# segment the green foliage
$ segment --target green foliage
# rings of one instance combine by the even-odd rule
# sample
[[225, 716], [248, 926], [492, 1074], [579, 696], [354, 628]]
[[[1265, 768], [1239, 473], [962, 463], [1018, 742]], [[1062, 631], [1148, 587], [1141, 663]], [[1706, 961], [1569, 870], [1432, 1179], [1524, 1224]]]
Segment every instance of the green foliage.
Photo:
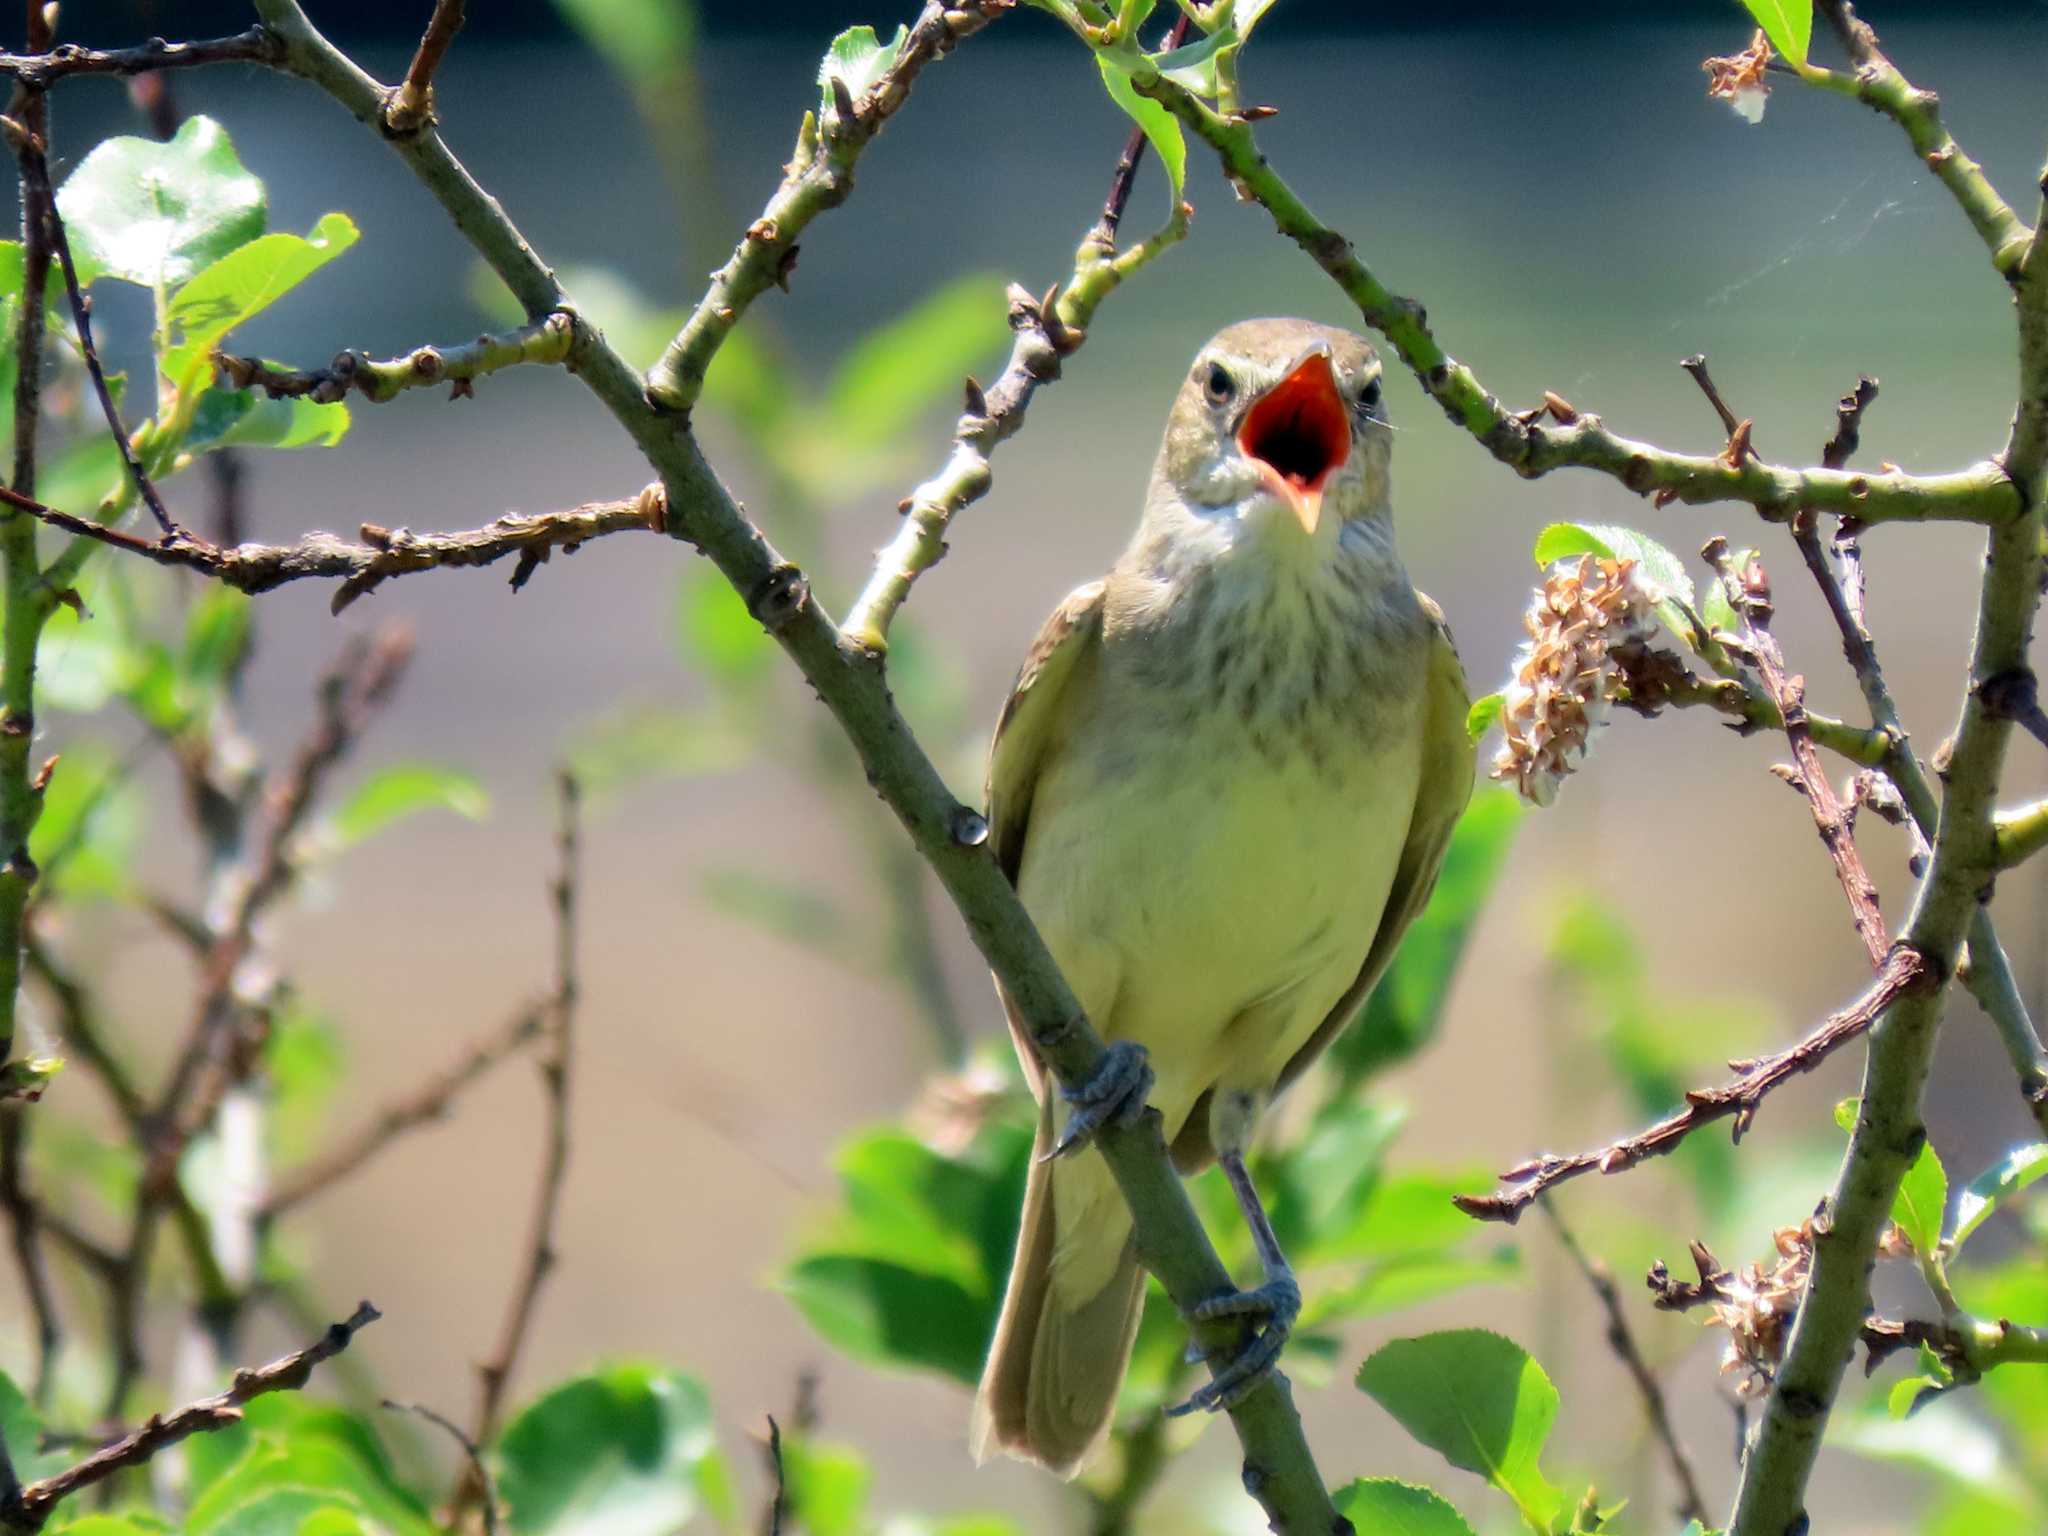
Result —
[[[1903, 1178], [1893, 1206], [1892, 1220], [1920, 1254], [1931, 1254], [1941, 1243], [1948, 1187], [1946, 1173], [1930, 1141], [1925, 1142]], [[1835, 1120], [1843, 1131], [1854, 1131], [1861, 1100], [1853, 1097], [1836, 1104]]]
[[1997, 1211], [2003, 1203], [2048, 1173], [2048, 1143], [2031, 1143], [2015, 1148], [2003, 1159], [1970, 1181], [1959, 1198], [1954, 1229], [1949, 1239], [1952, 1246], [1960, 1248], [1982, 1223]]
[[716, 1443], [709, 1399], [695, 1378], [647, 1364], [620, 1363], [565, 1381], [543, 1396], [508, 1423], [493, 1453], [499, 1494], [508, 1508], [510, 1529], [522, 1536], [562, 1536], [603, 1531], [608, 1536], [664, 1536], [703, 1514], [728, 1522], [734, 1507], [728, 1469]]
[[358, 228], [344, 213], [330, 212], [321, 218], [307, 237], [283, 233], [265, 234], [230, 251], [199, 272], [172, 295], [165, 321], [175, 342], [158, 360], [162, 372], [182, 389], [191, 388], [213, 349], [235, 328], [262, 311], [357, 242]]
[[1745, 6], [1765, 33], [1778, 53], [1795, 66], [1805, 64], [1810, 43], [1814, 6], [1807, 0], [1742, 0]]
[[306, 397], [271, 399], [252, 389], [228, 389], [215, 386], [199, 394], [182, 446], [193, 453], [240, 447], [286, 449], [335, 446], [347, 434], [353, 418], [344, 402], [319, 402]]
[[198, 116], [188, 119], [170, 142], [126, 136], [103, 139], [65, 181], [57, 196], [82, 283], [108, 277], [164, 291], [264, 233], [267, 199], [261, 182], [242, 166], [224, 129], [212, 119]]
[[1178, 119], [1158, 102], [1139, 95], [1132, 83], [1130, 70], [1122, 60], [1107, 52], [1096, 55], [1109, 98], [1133, 120], [1144, 133], [1168, 175], [1173, 201], [1178, 205], [1184, 190], [1187, 152], [1183, 130]]
[[821, 100], [820, 115], [835, 112], [834, 94], [831, 85], [835, 77], [843, 83], [851, 100], [858, 103], [899, 60], [908, 38], [908, 29], [900, 24], [893, 37], [885, 43], [880, 40], [872, 26], [858, 25], [847, 29], [835, 37], [819, 67], [818, 78]]
[[355, 846], [420, 812], [441, 808], [476, 822], [489, 815], [489, 797], [480, 780], [468, 771], [433, 763], [414, 762], [393, 765], [366, 777], [333, 817], [328, 833], [337, 847]]
[[694, 49], [699, 24], [695, 8], [688, 0], [555, 0], [556, 9], [589, 45], [598, 51], [609, 65], [637, 89], [660, 84]]
[[1564, 1508], [1564, 1494], [1543, 1475], [1539, 1460], [1560, 1406], [1557, 1391], [1543, 1370], [1525, 1351], [1502, 1336], [1482, 1330], [1456, 1330], [1393, 1341], [1372, 1354], [1359, 1369], [1357, 1384], [1385, 1408], [1413, 1437], [1461, 1469], [1479, 1474], [1508, 1496], [1532, 1530], [1548, 1533]]
[[1682, 560], [1666, 547], [1636, 530], [1610, 525], [1559, 523], [1547, 526], [1538, 536], [1531, 552], [1538, 569], [1589, 554], [1602, 559], [1631, 561], [1659, 596], [1656, 609], [1660, 622], [1682, 645], [1696, 649], [1700, 643], [1701, 627], [1694, 617], [1695, 588]]
[[1361, 1532], [1383, 1533], [1387, 1536], [1474, 1536], [1470, 1526], [1450, 1503], [1430, 1489], [1387, 1478], [1358, 1479], [1336, 1493], [1336, 1508]]

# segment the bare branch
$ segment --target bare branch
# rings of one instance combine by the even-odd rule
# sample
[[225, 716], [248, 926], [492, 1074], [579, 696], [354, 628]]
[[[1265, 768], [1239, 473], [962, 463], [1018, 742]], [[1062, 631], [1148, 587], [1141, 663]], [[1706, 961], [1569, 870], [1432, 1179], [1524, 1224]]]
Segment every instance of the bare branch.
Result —
[[456, 1441], [463, 1453], [468, 1468], [481, 1490], [480, 1509], [484, 1536], [495, 1536], [499, 1526], [498, 1494], [479, 1446], [458, 1424], [426, 1404], [398, 1402], [387, 1398], [380, 1403], [385, 1409], [415, 1415], [440, 1428]]
[[1768, 1057], [1730, 1062], [1738, 1078], [1720, 1087], [1687, 1091], [1685, 1108], [1642, 1131], [1593, 1151], [1567, 1156], [1544, 1153], [1502, 1173], [1504, 1187], [1489, 1195], [1459, 1195], [1452, 1198], [1459, 1208], [1477, 1219], [1514, 1223], [1529, 1204], [1553, 1186], [1590, 1172], [1610, 1174], [1624, 1171], [1647, 1159], [1669, 1153], [1694, 1130], [1732, 1116], [1736, 1140], [1746, 1132], [1765, 1096], [1791, 1078], [1812, 1071], [1840, 1047], [1862, 1036], [1901, 997], [1928, 990], [1937, 975], [1918, 951], [1904, 944], [1894, 948], [1877, 982], [1849, 1008], [1788, 1049]]
[[1608, 1266], [1588, 1254], [1547, 1195], [1538, 1201], [1565, 1251], [1593, 1291], [1607, 1319], [1606, 1337], [1610, 1348], [1628, 1372], [1642, 1400], [1649, 1427], [1665, 1457], [1679, 1492], [1677, 1514], [1706, 1528], [1710, 1518], [1690, 1456], [1677, 1436], [1661, 1384], [1646, 1362], [1636, 1341]]
[[255, 358], [215, 353], [214, 361], [224, 379], [235, 389], [259, 388], [272, 398], [308, 397], [322, 403], [339, 401], [353, 390], [374, 403], [386, 403], [407, 389], [449, 383], [451, 399], [470, 397], [475, 379], [519, 364], [560, 364], [568, 358], [574, 339], [574, 317], [566, 311], [555, 311], [540, 320], [500, 335], [485, 334], [468, 343], [445, 347], [423, 346], [399, 358], [375, 361], [356, 351], [343, 351], [323, 370], [281, 370]]
[[366, 523], [359, 529], [363, 542], [355, 545], [329, 533], [314, 532], [289, 545], [242, 544], [224, 548], [184, 528], [161, 540], [149, 540], [55, 509], [0, 487], [0, 502], [27, 511], [44, 522], [166, 566], [193, 570], [253, 595], [302, 579], [340, 579], [331, 609], [337, 613], [390, 578], [435, 568], [486, 566], [511, 555], [517, 558], [512, 584], [518, 590], [557, 549], [570, 555], [591, 539], [623, 531], [666, 531], [666, 502], [655, 486], [632, 500], [592, 503], [561, 512], [535, 515], [507, 514], [482, 528], [449, 533], [418, 533]]
[[240, 1422], [242, 1405], [263, 1394], [305, 1388], [315, 1367], [346, 1349], [356, 1333], [382, 1315], [365, 1300], [348, 1320], [331, 1325], [322, 1339], [258, 1368], [237, 1370], [227, 1391], [192, 1403], [168, 1415], [154, 1415], [140, 1428], [62, 1472], [24, 1487], [13, 1528], [26, 1533], [39, 1529], [60, 1502], [124, 1469], [144, 1464], [160, 1452], [195, 1433], [225, 1428]]
[[[62, 1336], [55, 1293], [50, 1280], [42, 1243], [43, 1227], [41, 1206], [25, 1184], [28, 1126], [23, 1103], [0, 1104], [0, 1210], [6, 1211], [17, 1268], [35, 1326], [37, 1361], [31, 1396], [38, 1407], [46, 1404], [54, 1382], [54, 1367]], [[8, 1503], [0, 1489], [0, 1512]]]
[[0, 53], [0, 76], [10, 77], [26, 88], [42, 90], [60, 79], [82, 74], [133, 76], [167, 69], [227, 63], [245, 63], [276, 67], [283, 63], [284, 47], [275, 35], [260, 26], [232, 36], [192, 42], [169, 42], [157, 37], [135, 47], [107, 50], [65, 44], [44, 52]]
[[434, 10], [404, 78], [385, 109], [384, 120], [387, 131], [400, 135], [416, 133], [434, 118], [433, 75], [465, 19], [465, 0], [435, 0]]
[[497, 1030], [473, 1042], [460, 1057], [378, 1111], [366, 1124], [331, 1148], [278, 1180], [262, 1203], [258, 1215], [271, 1220], [347, 1178], [405, 1134], [444, 1116], [455, 1096], [490, 1069], [542, 1033], [544, 1014], [538, 1007], [520, 1011]]

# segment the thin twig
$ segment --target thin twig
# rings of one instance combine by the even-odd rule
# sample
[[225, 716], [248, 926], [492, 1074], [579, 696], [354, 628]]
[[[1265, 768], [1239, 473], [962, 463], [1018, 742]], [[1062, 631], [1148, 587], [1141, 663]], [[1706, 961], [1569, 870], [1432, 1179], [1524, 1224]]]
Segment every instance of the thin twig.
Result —
[[[555, 938], [555, 980], [546, 1016], [546, 1034], [539, 1066], [548, 1106], [546, 1139], [526, 1257], [497, 1343], [488, 1359], [478, 1365], [479, 1392], [470, 1435], [480, 1444], [488, 1443], [497, 1429], [504, 1395], [532, 1326], [541, 1289], [556, 1261], [555, 1235], [568, 1161], [575, 1009], [580, 988], [577, 969], [580, 790], [576, 779], [565, 770], [559, 777], [558, 870], [550, 889]], [[474, 1501], [481, 1491], [465, 1476], [455, 1495], [458, 1508]]]
[[496, 1536], [499, 1520], [499, 1502], [495, 1486], [478, 1444], [455, 1422], [426, 1404], [401, 1402], [386, 1398], [380, 1401], [384, 1409], [415, 1415], [439, 1427], [455, 1440], [463, 1452], [469, 1472], [481, 1489], [480, 1508], [485, 1536]]
[[1538, 1201], [1563, 1247], [1600, 1302], [1607, 1319], [1606, 1337], [1610, 1347], [1629, 1373], [1641, 1397], [1651, 1432], [1663, 1451], [1679, 1490], [1678, 1517], [1698, 1522], [1704, 1528], [1709, 1522], [1709, 1515], [1689, 1453], [1677, 1437], [1662, 1386], [1646, 1362], [1635, 1339], [1610, 1271], [1604, 1263], [1588, 1254], [1547, 1195]]
[[107, 426], [139, 495], [149, 509], [164, 537], [174, 537], [180, 532], [141, 461], [114, 400], [92, 337], [89, 305], [80, 286], [65, 227], [52, 188], [44, 143], [40, 135], [14, 120], [0, 116], [0, 128], [6, 128], [22, 168], [23, 178], [47, 227], [49, 239], [63, 275], [82, 356], [95, 389]]
[[132, 76], [168, 69], [227, 63], [247, 63], [275, 67], [283, 62], [284, 46], [270, 30], [259, 26], [235, 35], [193, 42], [169, 42], [157, 37], [133, 47], [105, 50], [71, 44], [20, 54], [0, 53], [0, 76], [11, 77], [25, 87], [38, 90], [69, 76], [85, 74]]
[[38, 1530], [61, 1501], [123, 1470], [144, 1464], [161, 1451], [197, 1432], [223, 1429], [241, 1422], [243, 1405], [262, 1394], [305, 1388], [316, 1366], [346, 1349], [357, 1332], [381, 1316], [372, 1304], [364, 1300], [349, 1319], [333, 1324], [318, 1341], [258, 1368], [237, 1370], [227, 1391], [190, 1404], [168, 1415], [154, 1415], [136, 1430], [59, 1473], [26, 1486], [22, 1492], [16, 1529], [25, 1533]]
[[1768, 1057], [1730, 1062], [1738, 1078], [1717, 1088], [1688, 1090], [1684, 1109], [1635, 1134], [1595, 1150], [1568, 1156], [1547, 1153], [1503, 1172], [1503, 1188], [1489, 1195], [1457, 1195], [1452, 1198], [1459, 1208], [1477, 1219], [1515, 1222], [1527, 1205], [1553, 1186], [1590, 1172], [1620, 1173], [1651, 1157], [1667, 1154], [1694, 1131], [1721, 1119], [1734, 1117], [1734, 1135], [1739, 1141], [1766, 1096], [1791, 1078], [1812, 1071], [1843, 1045], [1862, 1036], [1895, 1001], [1935, 980], [1935, 973], [1918, 951], [1904, 944], [1894, 948], [1875, 984], [1850, 1007], [1786, 1050]]
[[402, 83], [395, 89], [383, 116], [387, 131], [401, 135], [416, 133], [434, 118], [433, 75], [465, 19], [465, 0], [438, 0]]
[[43, 1227], [41, 1207], [25, 1183], [28, 1127], [25, 1106], [16, 1102], [0, 1106], [0, 1206], [7, 1214], [16, 1264], [34, 1321], [37, 1347], [36, 1370], [30, 1396], [38, 1406], [46, 1405], [55, 1380], [54, 1369], [63, 1334], [42, 1242]]
[[193, 570], [250, 594], [261, 593], [300, 579], [341, 579], [330, 608], [337, 613], [387, 580], [422, 570], [489, 565], [509, 556], [518, 557], [511, 585], [518, 590], [557, 549], [570, 555], [591, 539], [624, 531], [665, 531], [666, 503], [656, 487], [629, 501], [590, 503], [561, 512], [535, 515], [507, 514], [482, 528], [449, 533], [418, 533], [366, 523], [359, 529], [364, 542], [354, 545], [330, 533], [314, 532], [289, 545], [242, 544], [225, 548], [182, 528], [163, 540], [149, 540], [55, 509], [0, 488], [0, 502], [27, 511], [42, 521], [167, 566]]
[[448, 383], [451, 399], [472, 397], [475, 379], [521, 364], [559, 364], [567, 359], [574, 340], [575, 320], [567, 311], [556, 311], [537, 321], [501, 334], [484, 333], [471, 342], [446, 346], [421, 346], [400, 357], [380, 361], [355, 350], [344, 350], [323, 370], [280, 369], [259, 358], [215, 353], [212, 358], [223, 380], [235, 389], [260, 388], [271, 398], [309, 398], [321, 404], [339, 401], [353, 391], [374, 403], [386, 403], [406, 390]]
[[271, 1220], [350, 1176], [410, 1130], [442, 1118], [459, 1092], [541, 1033], [545, 1020], [544, 1010], [530, 1007], [519, 1012], [495, 1031], [473, 1042], [455, 1061], [383, 1107], [353, 1134], [279, 1179], [258, 1208], [259, 1219]]
[[762, 1527], [763, 1536], [782, 1536], [787, 1504], [787, 1486], [780, 1426], [772, 1413], [766, 1416], [768, 1430], [765, 1449], [771, 1481], [771, 1494]]
[[1781, 650], [1770, 628], [1773, 611], [1771, 588], [1765, 569], [1753, 553], [1738, 569], [1725, 539], [1717, 536], [1703, 548], [1703, 555], [1717, 568], [1732, 605], [1745, 621], [1747, 655], [1779, 708], [1796, 766], [1779, 774], [1805, 796], [1817, 831], [1829, 855], [1874, 971], [1883, 968], [1890, 945], [1889, 932], [1880, 913], [1878, 893], [1855, 844], [1852, 824], [1828, 777], [1806, 717], [1803, 678], [1788, 675]]

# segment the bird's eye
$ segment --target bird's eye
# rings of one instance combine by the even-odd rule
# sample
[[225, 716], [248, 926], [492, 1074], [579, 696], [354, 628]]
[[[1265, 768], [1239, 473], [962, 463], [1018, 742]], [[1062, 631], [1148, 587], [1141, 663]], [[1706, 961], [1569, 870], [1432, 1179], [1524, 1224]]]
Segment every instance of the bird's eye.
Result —
[[1361, 409], [1372, 411], [1378, 407], [1382, 398], [1382, 385], [1379, 377], [1375, 375], [1360, 388], [1357, 395], [1357, 402]]
[[1221, 405], [1231, 400], [1236, 392], [1236, 384], [1230, 373], [1220, 364], [1212, 362], [1208, 366], [1204, 378], [1204, 390], [1206, 397], [1212, 404]]

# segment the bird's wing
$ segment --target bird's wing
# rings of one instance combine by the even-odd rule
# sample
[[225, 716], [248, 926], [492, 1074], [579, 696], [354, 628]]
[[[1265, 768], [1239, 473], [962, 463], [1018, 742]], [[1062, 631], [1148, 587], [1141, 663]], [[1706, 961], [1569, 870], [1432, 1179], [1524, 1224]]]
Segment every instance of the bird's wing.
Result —
[[1013, 884], [1018, 877], [1032, 804], [1040, 773], [1062, 734], [1060, 700], [1083, 660], [1093, 654], [1101, 636], [1104, 584], [1099, 580], [1076, 589], [1053, 611], [1029, 650], [998, 719], [991, 748], [985, 788], [992, 852]]
[[[991, 850], [1013, 885], [1019, 877], [1031, 810], [1041, 772], [1061, 742], [1063, 714], [1059, 705], [1086, 660], [1094, 655], [1101, 637], [1104, 584], [1099, 580], [1076, 589], [1051, 613], [1027, 654], [998, 718], [988, 763], [985, 791]], [[1045, 1069], [1010, 997], [997, 982], [1019, 1057], [1034, 1092], [1044, 1097]]]
[[1420, 781], [1408, 833], [1382, 915], [1359, 975], [1304, 1047], [1283, 1068], [1276, 1091], [1298, 1078], [1362, 1008], [1392, 960], [1404, 934], [1430, 899], [1451, 835], [1471, 796], [1477, 751], [1468, 734], [1469, 689], [1450, 632], [1439, 607], [1424, 594], [1417, 593], [1434, 629], [1427, 673], [1427, 694]]

